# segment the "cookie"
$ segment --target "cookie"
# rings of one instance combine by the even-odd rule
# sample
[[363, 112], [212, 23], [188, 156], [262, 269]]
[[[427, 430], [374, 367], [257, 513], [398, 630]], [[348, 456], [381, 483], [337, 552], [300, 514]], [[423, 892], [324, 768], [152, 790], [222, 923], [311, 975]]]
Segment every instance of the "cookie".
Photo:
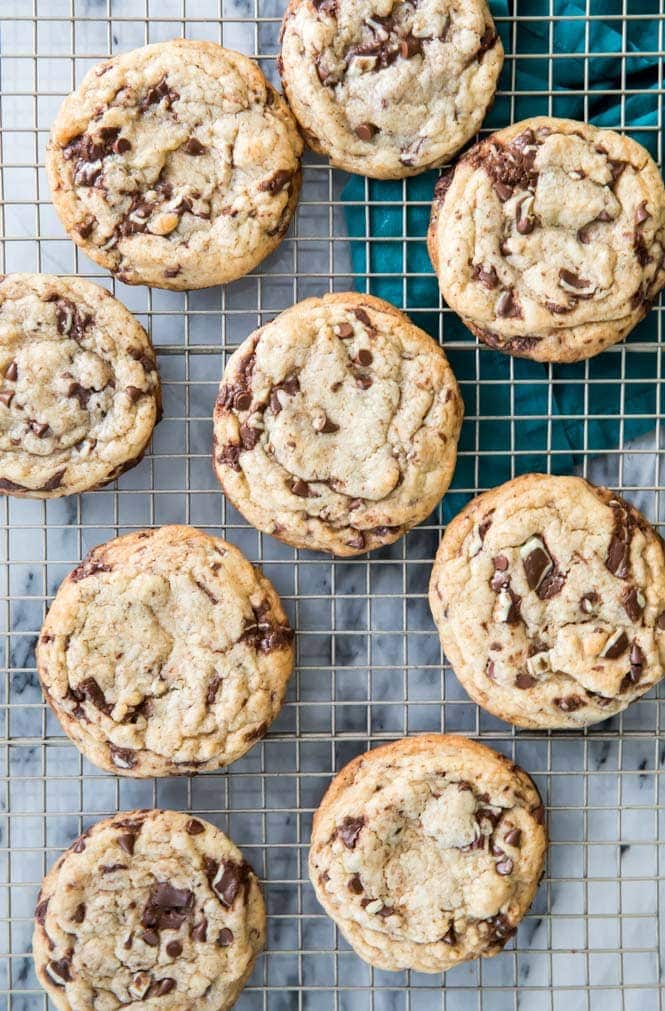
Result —
[[493, 956], [503, 948], [531, 904], [543, 869], [546, 844], [543, 807], [534, 784], [521, 769], [487, 747], [460, 736], [430, 734], [398, 740], [357, 757], [334, 778], [314, 817], [308, 869], [318, 900], [360, 957], [380, 969], [442, 972], [472, 958]]
[[122, 282], [174, 289], [201, 288], [228, 282], [245, 275], [278, 246], [289, 226], [299, 194], [302, 141], [286, 102], [266, 81], [258, 66], [245, 56], [209, 42], [180, 39], [142, 47], [99, 64], [88, 72], [78, 89], [64, 101], [54, 123], [45, 161], [55, 208], [68, 234], [95, 262], [115, 273]]
[[240, 757], [263, 735], [280, 710], [293, 664], [292, 634], [278, 596], [270, 582], [231, 544], [191, 527], [170, 526], [129, 534], [94, 548], [62, 583], [44, 623], [37, 646], [37, 665], [44, 694], [68, 736], [91, 762], [105, 770], [133, 777], [162, 776], [221, 768]]
[[475, 498], [448, 526], [438, 550], [430, 584], [430, 604], [446, 656], [470, 697], [494, 715], [519, 726], [533, 728], [578, 728], [604, 720], [624, 710], [663, 678], [665, 658], [665, 555], [661, 539], [638, 511], [606, 488], [597, 488], [580, 478], [528, 474]]
[[250, 336], [228, 360], [214, 412], [214, 467], [226, 494], [252, 525], [295, 546], [350, 556], [393, 542], [430, 514], [449, 485], [454, 468], [463, 407], [456, 381], [440, 346], [390, 304], [368, 295], [341, 292], [299, 302]]
[[572, 362], [589, 358], [625, 337], [645, 314], [665, 283], [665, 190], [660, 173], [647, 151], [629, 137], [579, 122], [541, 117], [514, 124], [475, 145], [437, 183], [428, 239], [429, 252], [444, 298], [482, 342], [507, 353], [544, 362]]
[[153, 351], [145, 331], [128, 311], [104, 289], [86, 280], [41, 274], [10, 274], [0, 278], [0, 492], [23, 497], [52, 498], [86, 491], [109, 482], [140, 461], [161, 413], [160, 385]]
[[33, 955], [38, 977], [56, 1008], [66, 1011], [97, 1008], [111, 1011], [123, 1007], [179, 1011], [201, 1007], [224, 1011], [233, 1005], [251, 972], [265, 939], [265, 908], [257, 878], [235, 844], [212, 824], [179, 812], [160, 810], [122, 812], [89, 828], [56, 862], [44, 879], [35, 912]]
[[334, 167], [380, 179], [398, 179], [444, 164], [477, 132], [493, 99], [503, 61], [503, 49], [485, 0], [394, 0], [291, 0], [284, 17], [279, 67], [286, 96], [312, 149], [327, 156]]

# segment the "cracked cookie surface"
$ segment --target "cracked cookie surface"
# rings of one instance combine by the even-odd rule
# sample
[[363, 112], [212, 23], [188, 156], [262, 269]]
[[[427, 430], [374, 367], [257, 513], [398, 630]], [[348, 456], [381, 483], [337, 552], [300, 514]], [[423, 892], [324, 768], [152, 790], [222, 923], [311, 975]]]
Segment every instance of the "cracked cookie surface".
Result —
[[212, 43], [179, 39], [138, 49], [99, 64], [88, 73], [77, 90], [64, 101], [53, 126], [45, 160], [54, 204], [68, 234], [90, 257], [129, 284], [144, 284], [173, 289], [200, 288], [228, 282], [246, 274], [278, 245], [288, 228], [299, 194], [302, 141], [287, 103], [266, 81], [260, 69], [247, 57]]
[[597, 488], [580, 478], [527, 474], [476, 498], [449, 524], [438, 551], [430, 583], [430, 604], [445, 652], [457, 676], [473, 700], [498, 717], [524, 728], [576, 728], [602, 721], [620, 712], [663, 679], [665, 656], [665, 555], [661, 539], [638, 511], [606, 488]]
[[441, 972], [467, 960], [497, 954], [513, 934], [532, 901], [543, 868], [546, 845], [543, 808], [536, 787], [522, 770], [490, 749], [460, 736], [428, 734], [396, 741], [357, 757], [334, 778], [315, 815], [310, 848], [309, 871], [318, 899], [355, 950], [366, 962], [383, 969]]
[[126, 308], [105, 290], [89, 281], [43, 274], [9, 274], [0, 280], [0, 491], [21, 497], [52, 498], [82, 492], [109, 482], [140, 461], [161, 413], [160, 385], [154, 353], [146, 333]]
[[447, 162], [477, 131], [492, 100], [503, 61], [503, 50], [485, 0], [291, 0], [283, 21], [280, 66], [284, 90], [311, 148], [328, 156], [333, 165], [348, 171], [382, 179], [407, 177]]
[[115, 1011], [119, 1008], [158, 1009], [209, 1008], [224, 1011], [233, 1005], [249, 975], [265, 939], [265, 909], [257, 878], [237, 847], [218, 828], [196, 817], [174, 811], [139, 810], [120, 813], [89, 828], [56, 862], [43, 881], [36, 908], [33, 951], [37, 974], [54, 1005], [62, 1011]]
[[474, 146], [437, 183], [427, 246], [444, 298], [480, 340], [507, 353], [540, 361], [570, 362], [589, 358], [625, 337], [646, 313], [665, 283], [665, 189], [658, 168], [646, 150], [630, 138], [583, 123], [542, 117], [515, 124]]
[[217, 399], [214, 418], [214, 466], [227, 497], [254, 526], [293, 545], [352, 556], [393, 541], [429, 515], [447, 489], [453, 473], [463, 408], [456, 380], [440, 347], [389, 303], [367, 295], [343, 293], [308, 299], [290, 308], [248, 338], [229, 360]]
[[293, 664], [292, 634], [274, 587], [233, 545], [189, 527], [169, 526], [127, 535], [94, 548], [61, 585], [42, 628], [37, 647], [37, 665], [44, 694], [70, 738], [93, 764], [116, 773], [136, 777], [171, 775], [219, 768], [239, 758], [263, 735], [280, 710]]

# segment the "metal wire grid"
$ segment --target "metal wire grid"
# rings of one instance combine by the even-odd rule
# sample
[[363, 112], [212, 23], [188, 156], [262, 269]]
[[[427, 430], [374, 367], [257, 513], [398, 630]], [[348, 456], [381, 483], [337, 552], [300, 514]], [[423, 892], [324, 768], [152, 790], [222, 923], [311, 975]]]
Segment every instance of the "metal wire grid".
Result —
[[[662, 1011], [663, 940], [660, 770], [665, 759], [660, 743], [662, 694], [653, 693], [621, 716], [581, 734], [516, 732], [472, 705], [443, 663], [425, 599], [428, 576], [443, 524], [438, 513], [396, 545], [348, 562], [290, 549], [249, 529], [216, 488], [209, 463], [211, 409], [225, 355], [258, 325], [303, 296], [353, 287], [341, 192], [345, 179], [311, 156], [306, 159], [305, 184], [295, 224], [279, 251], [249, 277], [225, 288], [182, 294], [129, 288], [100, 273], [65, 237], [51, 207], [43, 170], [43, 152], [50, 124], [62, 98], [94, 63], [112, 53], [178, 35], [211, 39], [254, 55], [272, 79], [282, 0], [0, 0], [1, 229], [5, 269], [83, 274], [111, 288], [148, 328], [158, 351], [166, 411], [147, 459], [110, 489], [47, 504], [5, 499], [0, 506], [0, 622], [6, 671], [0, 683], [3, 738], [0, 747], [0, 1008], [25, 1011], [48, 1007], [29, 959], [32, 911], [40, 879], [59, 851], [89, 824], [119, 809], [157, 805], [198, 812], [233, 835], [263, 879], [269, 912], [269, 945], [239, 1003], [238, 1008], [399, 1011], [559, 1011]], [[184, 521], [224, 534], [262, 566], [282, 595], [298, 635], [298, 664], [286, 706], [266, 739], [224, 773], [135, 783], [101, 773], [78, 756], [43, 703], [34, 668], [33, 644], [45, 610], [62, 578], [92, 545], [131, 529]], [[438, 729], [473, 735], [515, 759], [533, 775], [549, 805], [552, 842], [547, 873], [532, 909], [507, 952], [488, 962], [468, 964], [441, 977], [373, 971], [352, 954], [315, 902], [305, 871], [310, 819], [331, 774], [367, 746], [408, 733]], [[513, 0], [510, 18], [494, 8], [508, 51], [494, 127], [537, 111], [557, 114], [569, 94], [557, 81], [565, 60], [582, 60], [585, 86], [574, 94], [585, 118], [594, 107], [593, 58], [618, 61], [621, 87], [603, 93], [618, 104], [619, 119], [607, 125], [631, 131], [662, 158], [663, 0], [585, 0], [579, 10], [558, 0]], [[483, 424], [505, 424], [506, 478], [522, 471], [535, 450], [522, 444], [522, 425], [542, 420], [546, 437], [537, 459], [541, 470], [557, 470], [556, 426], [568, 418], [554, 412], [551, 367], [534, 376], [510, 360], [506, 412], [483, 413], [483, 394], [505, 381], [492, 374], [490, 353], [453, 330], [453, 316], [439, 306], [409, 305], [409, 246], [419, 240], [402, 236], [402, 303], [418, 320], [417, 309], [438, 312], [438, 336], [455, 354], [467, 411], [454, 500], [483, 491], [491, 453], [483, 448]], [[565, 379], [584, 390], [583, 444], [577, 456], [582, 473], [611, 482], [657, 521], [665, 519], [661, 505], [661, 414], [658, 396], [636, 417], [654, 432], [626, 446], [625, 389], [631, 374], [624, 345], [602, 356], [614, 365], [613, 378], [597, 375], [591, 362]], [[646, 22], [654, 25], [656, 44], [639, 55], [656, 57], [656, 80], [646, 84], [659, 109], [652, 126], [630, 122], [625, 105], [641, 88], [627, 86], [632, 32]], [[594, 397], [610, 383], [618, 391], [615, 444], [600, 462], [593, 439]], [[653, 375], [660, 382], [661, 309], [653, 309], [650, 336], [638, 331], [629, 353], [653, 357]], [[527, 381], [546, 390], [546, 409], [539, 415], [515, 416], [515, 403]], [[518, 89], [520, 62], [547, 60], [547, 88]], [[556, 44], [560, 26], [584, 21], [584, 52], [567, 53]], [[621, 34], [617, 50], [591, 49], [592, 34], [610, 18]], [[545, 24], [546, 50], [521, 54], [521, 31]], [[404, 224], [414, 201], [403, 186]], [[365, 184], [366, 219], [377, 202]], [[366, 285], [381, 279], [381, 272], [367, 269]]]

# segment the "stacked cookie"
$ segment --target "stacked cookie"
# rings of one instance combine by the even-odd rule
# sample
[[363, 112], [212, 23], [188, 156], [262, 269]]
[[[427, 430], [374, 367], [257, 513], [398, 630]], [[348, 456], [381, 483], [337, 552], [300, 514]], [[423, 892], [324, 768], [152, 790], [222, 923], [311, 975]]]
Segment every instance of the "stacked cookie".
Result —
[[[210, 43], [177, 40], [135, 50], [94, 67], [63, 105], [53, 127], [46, 164], [56, 210], [76, 245], [123, 282], [184, 290], [229, 282], [249, 272], [280, 244], [294, 213], [300, 188], [302, 136], [335, 166], [381, 179], [403, 178], [447, 162], [478, 131], [497, 86], [504, 51], [484, 0], [292, 0], [284, 17], [279, 63], [288, 105], [249, 59]], [[352, 557], [392, 543], [433, 512], [452, 480], [463, 413], [460, 390], [442, 349], [395, 307], [370, 295], [340, 292], [301, 301], [249, 336], [228, 361], [214, 409], [214, 468], [227, 497], [256, 528], [298, 547]], [[127, 777], [168, 776], [220, 769], [245, 754], [279, 715], [294, 662], [293, 634], [275, 588], [231, 544], [188, 527], [172, 526], [126, 535], [94, 549], [62, 583], [40, 633], [36, 661], [44, 694], [73, 743], [99, 768]], [[665, 658], [665, 551], [657, 533], [629, 503], [580, 479], [533, 474], [481, 495], [448, 526], [429, 584], [431, 607], [447, 657], [472, 698], [504, 721], [537, 729], [585, 726], [620, 712], [663, 678]], [[635, 141], [585, 124], [542, 118], [512, 125], [471, 148], [437, 184], [427, 243], [443, 296], [478, 338], [493, 348], [543, 361], [576, 361], [596, 354], [630, 333], [665, 284], [665, 188], [652, 159]], [[357, 758], [334, 779], [314, 819], [309, 871], [320, 902], [361, 957], [377, 967], [434, 972], [498, 952], [515, 932], [535, 894], [547, 850], [543, 804], [529, 776], [490, 749], [458, 737], [426, 735], [393, 743]], [[257, 878], [234, 844], [212, 825], [176, 811], [123, 813], [93, 826], [59, 859], [44, 880], [36, 912], [34, 951], [40, 980], [61, 1009], [134, 1005], [226, 1009], [236, 1001], [265, 938], [265, 913]], [[9, 494], [45, 498], [98, 488], [141, 459], [160, 412], [160, 383], [148, 336], [122, 305], [95, 284], [43, 275], [14, 275], [0, 281], [0, 488]]]

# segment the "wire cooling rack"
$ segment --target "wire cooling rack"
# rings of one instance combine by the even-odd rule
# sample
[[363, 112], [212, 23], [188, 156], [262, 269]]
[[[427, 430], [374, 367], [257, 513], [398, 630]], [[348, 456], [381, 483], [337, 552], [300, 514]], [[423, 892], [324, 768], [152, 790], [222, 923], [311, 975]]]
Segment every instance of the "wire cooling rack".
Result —
[[[366, 229], [388, 208], [406, 230], [426, 219], [429, 195], [409, 184], [353, 183], [308, 155], [302, 197], [293, 227], [279, 250], [252, 275], [227, 287], [183, 294], [123, 286], [99, 271], [66, 239], [50, 203], [42, 162], [48, 130], [62, 98], [94, 63], [113, 53], [176, 36], [211, 39], [255, 56], [273, 81], [283, 0], [0, 0], [1, 226], [4, 269], [83, 274], [113, 290], [149, 329], [158, 350], [166, 410], [147, 459], [110, 489], [47, 503], [4, 499], [0, 504], [0, 630], [4, 645], [0, 796], [0, 1008], [26, 1011], [47, 1008], [30, 960], [31, 916], [40, 879], [59, 851], [89, 824], [119, 809], [157, 805], [198, 812], [224, 829], [241, 845], [263, 879], [269, 913], [269, 945], [239, 1003], [238, 1008], [400, 1011], [655, 1011], [662, 1008], [663, 876], [661, 697], [654, 692], [621, 716], [582, 733], [518, 733], [472, 705], [443, 663], [426, 600], [428, 577], [444, 519], [474, 493], [528, 469], [578, 471], [612, 483], [655, 521], [665, 520], [661, 504], [660, 310], [655, 308], [630, 341], [583, 365], [558, 370], [514, 361], [479, 347], [434, 296], [423, 252], [422, 231], [369, 241]], [[349, 562], [290, 549], [248, 528], [215, 486], [209, 461], [212, 407], [225, 356], [253, 329], [301, 297], [359, 285], [365, 290], [396, 282], [400, 304], [446, 344], [468, 405], [454, 490], [436, 515], [397, 544]], [[136, 783], [102, 774], [79, 756], [42, 702], [32, 651], [44, 611], [62, 578], [91, 546], [128, 530], [172, 522], [189, 522], [225, 535], [261, 565], [281, 593], [298, 634], [298, 664], [286, 706], [266, 739], [224, 773]], [[381, 741], [432, 729], [471, 734], [513, 758], [534, 776], [549, 806], [552, 843], [547, 872], [533, 907], [507, 951], [492, 960], [464, 965], [441, 977], [372, 971], [353, 954], [315, 902], [305, 869], [311, 816], [332, 774], [359, 752]], [[485, 126], [491, 129], [538, 112], [590, 118], [629, 132], [661, 159], [663, 0], [495, 0], [492, 5], [507, 51], [499, 96]], [[381, 242], [392, 265], [386, 273]]]

